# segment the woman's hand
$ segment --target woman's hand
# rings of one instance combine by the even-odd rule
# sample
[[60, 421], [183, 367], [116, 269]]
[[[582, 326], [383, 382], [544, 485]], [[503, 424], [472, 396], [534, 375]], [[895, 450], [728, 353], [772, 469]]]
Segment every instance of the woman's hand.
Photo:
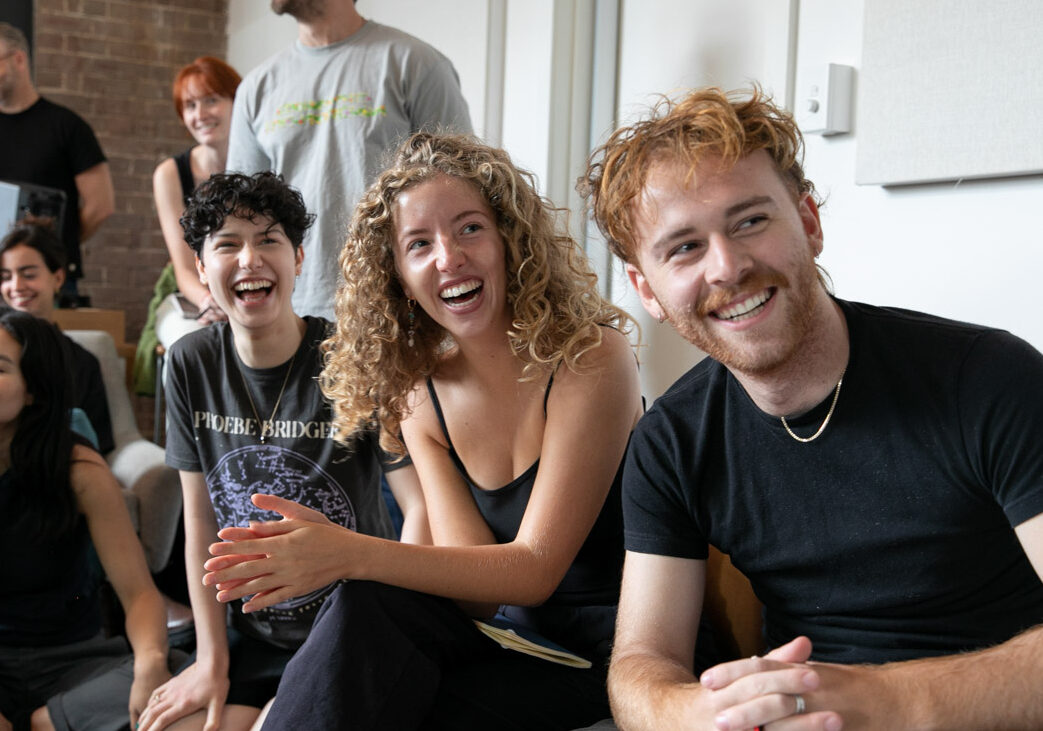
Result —
[[227, 315], [220, 307], [213, 298], [211, 294], [207, 294], [199, 304], [199, 308], [200, 312], [196, 319], [201, 324], [207, 325], [215, 322], [224, 321], [228, 319]]
[[345, 577], [346, 565], [351, 561], [351, 551], [345, 545], [358, 538], [357, 534], [331, 522], [321, 513], [289, 500], [270, 495], [254, 494], [251, 501], [259, 508], [281, 514], [283, 520], [253, 523], [248, 527], [234, 527], [221, 530], [218, 535], [224, 542], [212, 544], [209, 550], [214, 557], [205, 563], [204, 585], [218, 588], [217, 600], [225, 602], [253, 595], [243, 606], [244, 612], [255, 611], [313, 591]]
[[171, 675], [166, 665], [166, 657], [164, 656], [157, 662], [141, 662], [135, 661], [134, 676], [129, 699], [129, 712], [132, 729], [138, 725], [140, 717], [145, 710], [154, 691], [171, 679]]
[[181, 718], [202, 710], [206, 711], [205, 731], [218, 731], [229, 688], [228, 674], [208, 670], [197, 661], [155, 690], [148, 698], [143, 711], [137, 721], [136, 731], [159, 731]]

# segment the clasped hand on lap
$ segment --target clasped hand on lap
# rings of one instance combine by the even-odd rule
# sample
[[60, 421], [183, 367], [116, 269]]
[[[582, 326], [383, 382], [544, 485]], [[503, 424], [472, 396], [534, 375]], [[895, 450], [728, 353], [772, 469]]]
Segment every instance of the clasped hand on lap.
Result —
[[223, 528], [217, 535], [223, 542], [212, 544], [209, 549], [213, 557], [204, 564], [203, 584], [218, 589], [217, 600], [224, 602], [250, 597], [243, 605], [244, 612], [256, 611], [321, 588], [338, 579], [348, 557], [343, 550], [344, 543], [356, 535], [348, 529], [330, 522], [322, 513], [274, 495], [254, 494], [251, 499], [257, 507], [283, 515], [282, 520], [252, 523], [247, 527]]
[[812, 644], [806, 637], [799, 637], [763, 656], [723, 663], [705, 671], [699, 679], [704, 692], [708, 693], [707, 700], [714, 713], [714, 726], [721, 731], [736, 731], [763, 728], [767, 731], [808, 731], [817, 730], [838, 731], [843, 726], [840, 717], [836, 712], [814, 710], [814, 703], [808, 699], [820, 688], [822, 679], [816, 665], [808, 664]]
[[137, 731], [156, 731], [167, 727], [180, 719], [202, 710], [206, 712], [204, 729], [217, 729], [220, 724], [229, 687], [227, 672], [216, 672], [212, 669], [207, 670], [201, 662], [195, 662], [179, 674], [157, 688], [151, 695], [136, 724]]

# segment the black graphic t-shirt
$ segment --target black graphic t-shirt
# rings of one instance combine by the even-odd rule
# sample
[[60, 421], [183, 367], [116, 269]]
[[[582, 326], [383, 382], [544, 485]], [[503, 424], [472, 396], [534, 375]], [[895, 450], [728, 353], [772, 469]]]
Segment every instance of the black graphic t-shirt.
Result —
[[[325, 319], [309, 317], [303, 341], [291, 362], [267, 369], [251, 369], [241, 362], [235, 350], [230, 326], [221, 322], [183, 337], [171, 348], [167, 368], [168, 431], [165, 461], [175, 469], [204, 473], [219, 528], [245, 525], [252, 520], [274, 520], [280, 516], [257, 509], [250, 501], [252, 493], [274, 494], [318, 510], [334, 522], [362, 533], [390, 539], [394, 533], [380, 490], [381, 473], [410, 463], [406, 461], [393, 463], [379, 448], [375, 434], [367, 434], [347, 449], [333, 441], [332, 413], [315, 380], [322, 368], [318, 348], [330, 325]], [[332, 585], [248, 616], [234, 610], [231, 615], [237, 628], [281, 646], [296, 647], [306, 637], [318, 608], [331, 590]], [[285, 389], [263, 444], [260, 440], [261, 430], [249, 397], [263, 421], [271, 416], [284, 382]]]

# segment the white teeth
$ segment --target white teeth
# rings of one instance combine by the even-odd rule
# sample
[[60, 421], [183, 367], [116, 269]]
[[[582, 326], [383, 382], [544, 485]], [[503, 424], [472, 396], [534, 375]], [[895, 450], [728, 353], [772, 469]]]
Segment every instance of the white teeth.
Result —
[[273, 283], [268, 280], [249, 280], [251, 281], [246, 281], [236, 284], [234, 288], [236, 292], [249, 291], [272, 287]]
[[757, 309], [770, 298], [770, 293], [767, 289], [733, 306], [719, 310], [714, 315], [720, 319], [731, 321], [739, 321], [753, 316], [753, 311]]
[[481, 283], [475, 280], [467, 282], [444, 289], [440, 293], [441, 298], [446, 299], [455, 298], [473, 291], [480, 287]]

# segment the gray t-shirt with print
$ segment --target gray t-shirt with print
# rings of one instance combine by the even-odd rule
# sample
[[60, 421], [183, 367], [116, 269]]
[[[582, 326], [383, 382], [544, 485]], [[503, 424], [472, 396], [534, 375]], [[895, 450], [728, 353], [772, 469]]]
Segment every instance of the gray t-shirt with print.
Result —
[[337, 260], [356, 202], [382, 169], [387, 154], [414, 131], [444, 129], [464, 133], [472, 131], [468, 110], [452, 63], [434, 48], [408, 34], [369, 20], [362, 28], [343, 41], [316, 49], [297, 43], [267, 60], [247, 74], [236, 92], [227, 169], [251, 174], [272, 169], [301, 192], [308, 210], [317, 216], [305, 239], [303, 269], [293, 296], [294, 312], [331, 318], [339, 273]]

